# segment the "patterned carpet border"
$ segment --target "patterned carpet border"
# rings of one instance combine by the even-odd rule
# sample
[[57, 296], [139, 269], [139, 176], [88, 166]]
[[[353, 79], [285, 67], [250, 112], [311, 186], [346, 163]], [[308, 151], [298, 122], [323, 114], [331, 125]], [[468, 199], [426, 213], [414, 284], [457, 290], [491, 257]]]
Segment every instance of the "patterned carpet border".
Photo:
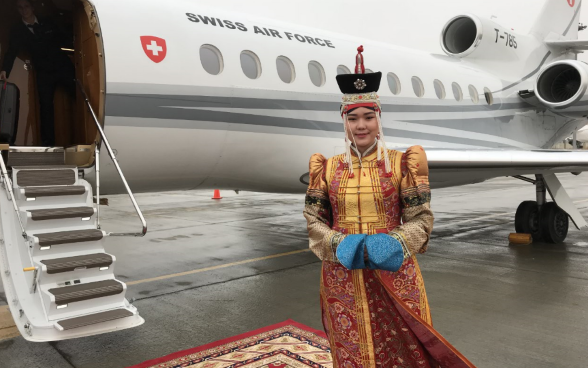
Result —
[[[220, 359], [225, 355], [241, 351], [246, 348], [258, 346], [261, 342], [268, 342], [279, 337], [292, 336], [309, 345], [328, 353], [330, 361], [330, 352], [327, 338], [325, 333], [291, 320], [283, 322], [197, 347], [173, 353], [166, 356], [146, 361], [127, 368], [173, 368], [178, 367], [197, 366], [203, 362], [216, 358]], [[256, 367], [289, 367], [293, 365], [276, 365], [272, 363], [265, 364], [264, 361], [270, 361], [273, 357], [281, 356], [301, 364], [300, 367], [332, 367], [332, 363], [324, 365], [312, 361], [286, 349], [276, 349], [263, 354], [257, 353], [255, 358], [232, 364], [226, 365], [226, 368], [250, 367], [248, 365], [254, 362]]]

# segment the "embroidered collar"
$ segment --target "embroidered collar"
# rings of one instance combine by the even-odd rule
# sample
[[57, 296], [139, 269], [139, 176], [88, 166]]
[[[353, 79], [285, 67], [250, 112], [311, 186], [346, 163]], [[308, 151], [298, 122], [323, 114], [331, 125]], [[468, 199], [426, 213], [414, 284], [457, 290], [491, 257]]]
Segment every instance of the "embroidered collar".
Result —
[[354, 145], [351, 145], [352, 152], [359, 158], [362, 159], [368, 156], [374, 152], [376, 152], [375, 151], [377, 147], [377, 138], [372, 145], [365, 151], [363, 155], [358, 151]]

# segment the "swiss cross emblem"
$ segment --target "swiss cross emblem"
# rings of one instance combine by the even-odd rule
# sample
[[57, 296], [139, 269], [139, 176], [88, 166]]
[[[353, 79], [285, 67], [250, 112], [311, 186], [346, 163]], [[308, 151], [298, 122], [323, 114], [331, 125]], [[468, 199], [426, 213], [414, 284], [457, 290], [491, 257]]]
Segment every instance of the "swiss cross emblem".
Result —
[[143, 49], [145, 53], [153, 62], [158, 63], [164, 60], [165, 56], [166, 58], [167, 50], [166, 42], [164, 39], [152, 36], [141, 36], [140, 38]]

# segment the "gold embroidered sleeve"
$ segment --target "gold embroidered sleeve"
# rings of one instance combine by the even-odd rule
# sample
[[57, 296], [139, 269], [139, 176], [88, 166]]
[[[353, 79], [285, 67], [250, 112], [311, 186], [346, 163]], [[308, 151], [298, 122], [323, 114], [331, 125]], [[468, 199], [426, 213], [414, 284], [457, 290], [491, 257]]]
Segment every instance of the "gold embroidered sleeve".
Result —
[[425, 150], [420, 146], [414, 146], [409, 148], [403, 156], [402, 160], [403, 176], [401, 183], [401, 198], [403, 209], [403, 224], [393, 230], [390, 234], [405, 244], [412, 254], [425, 252], [427, 248], [433, 227], [434, 217], [430, 208], [431, 194], [428, 177], [428, 165]]
[[311, 157], [309, 167], [310, 183], [306, 194], [304, 214], [307, 222], [309, 237], [309, 246], [312, 252], [320, 259], [324, 261], [338, 262], [336, 255], [336, 248], [343, 239], [344, 235], [331, 229], [332, 225], [332, 213], [328, 193], [328, 188], [325, 175], [325, 168], [327, 161], [321, 154], [316, 154]]

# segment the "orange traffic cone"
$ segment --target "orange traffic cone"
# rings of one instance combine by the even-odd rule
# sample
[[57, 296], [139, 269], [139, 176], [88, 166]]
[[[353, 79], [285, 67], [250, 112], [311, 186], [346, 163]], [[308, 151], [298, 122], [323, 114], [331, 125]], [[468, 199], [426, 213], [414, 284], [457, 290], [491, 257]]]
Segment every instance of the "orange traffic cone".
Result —
[[216, 189], [218, 190], [214, 190], [214, 197], [213, 195], [212, 199], [222, 199], [222, 197], [220, 195], [220, 190]]

